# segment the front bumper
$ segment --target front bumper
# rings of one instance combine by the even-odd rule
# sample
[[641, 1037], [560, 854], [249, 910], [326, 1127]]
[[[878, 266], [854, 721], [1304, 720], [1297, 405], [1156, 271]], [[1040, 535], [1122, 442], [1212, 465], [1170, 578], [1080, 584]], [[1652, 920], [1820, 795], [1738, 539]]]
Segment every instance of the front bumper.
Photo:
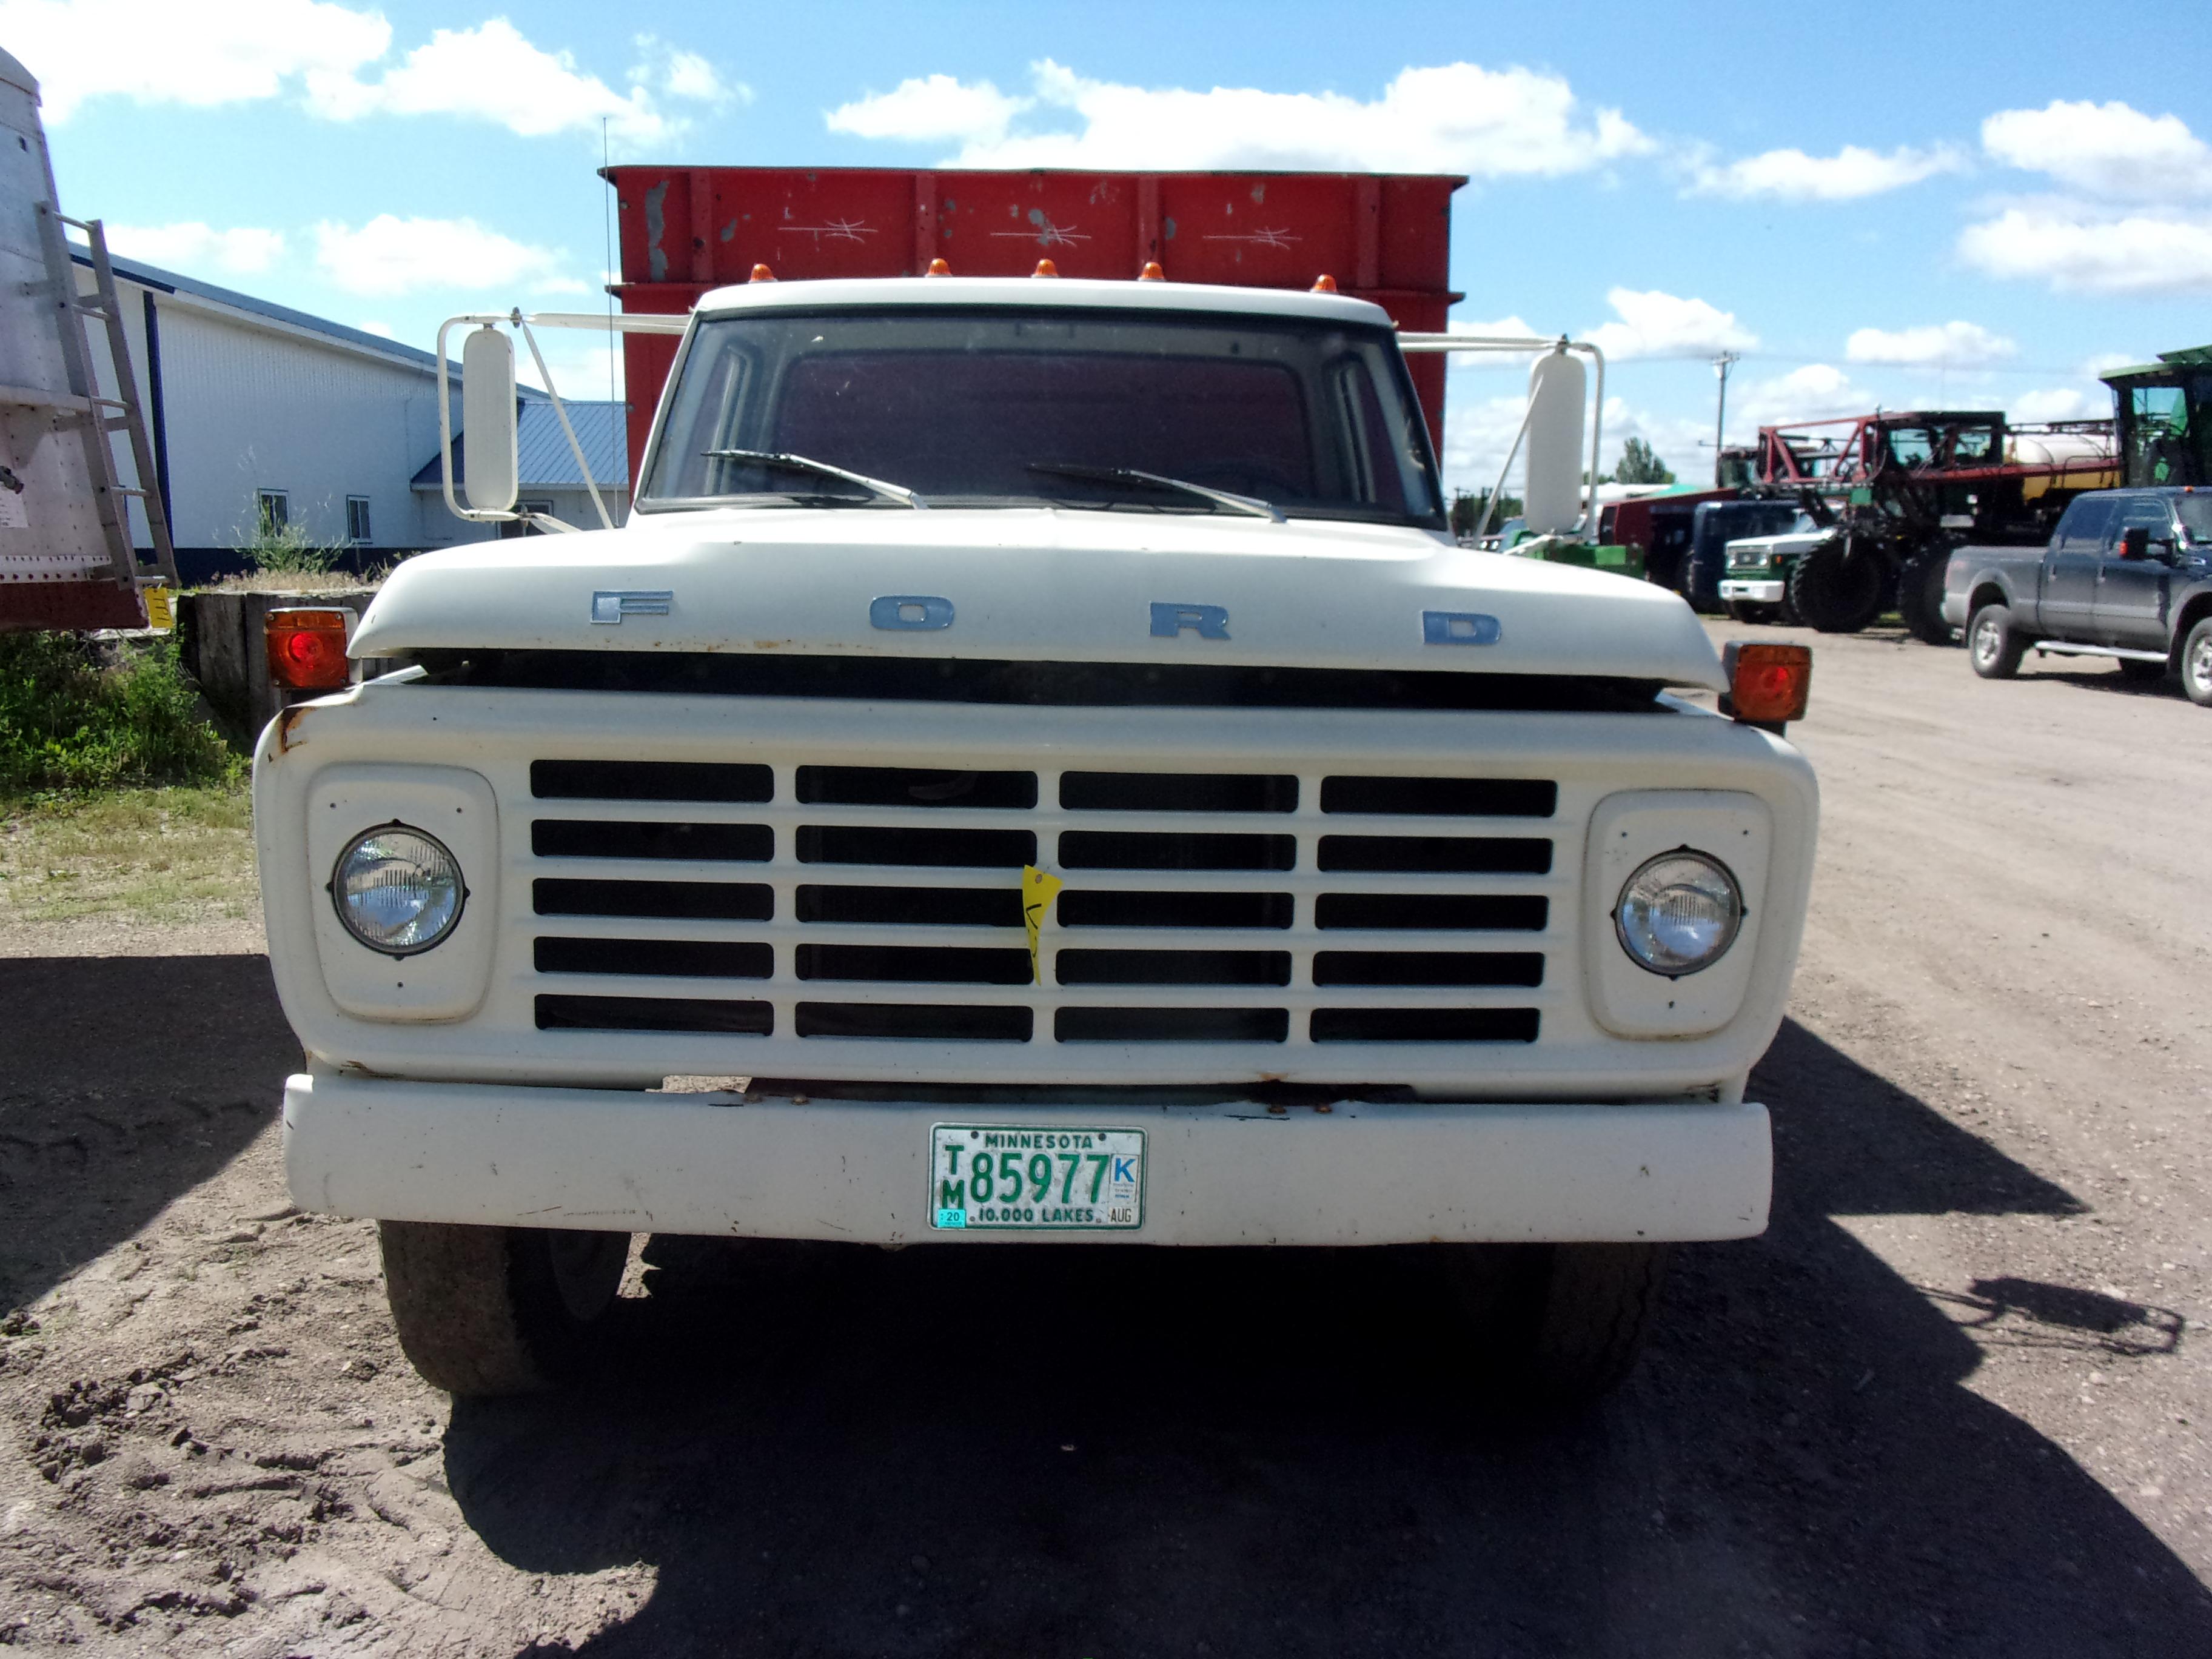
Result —
[[[1273, 1113], [1254, 1103], [1169, 1107], [947, 1105], [479, 1085], [413, 1083], [302, 1073], [288, 1079], [283, 1112], [286, 1172], [293, 1200], [307, 1210], [386, 1219], [900, 1243], [944, 1238], [1203, 1245], [1711, 1240], [1757, 1236], [1766, 1226], [1772, 1164], [1766, 1109], [1746, 1103], [1376, 1104], [1346, 1101]], [[946, 1233], [930, 1228], [928, 1127], [937, 1121], [1024, 1127], [1116, 1127], [1146, 1130], [1149, 1164], [1144, 1226], [1129, 1233]]]
[[1721, 582], [1719, 592], [1723, 601], [1768, 604], [1781, 604], [1785, 598], [1785, 583], [1780, 580], [1730, 578]]

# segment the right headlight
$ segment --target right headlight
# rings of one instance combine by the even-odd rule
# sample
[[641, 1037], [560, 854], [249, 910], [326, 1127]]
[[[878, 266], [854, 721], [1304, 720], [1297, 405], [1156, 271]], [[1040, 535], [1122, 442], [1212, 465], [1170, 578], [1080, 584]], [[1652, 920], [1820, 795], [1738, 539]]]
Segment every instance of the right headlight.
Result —
[[447, 938], [459, 920], [466, 896], [459, 864], [443, 843], [427, 833], [398, 823], [356, 836], [338, 855], [330, 889], [340, 922], [352, 937], [372, 949], [397, 957], [429, 950]]
[[1686, 847], [1650, 858], [1632, 872], [1621, 889], [1614, 913], [1616, 933], [1624, 950], [1641, 968], [1672, 978], [1695, 973], [1719, 959], [1735, 941], [1745, 914], [1741, 890], [1733, 874], [1718, 860]]

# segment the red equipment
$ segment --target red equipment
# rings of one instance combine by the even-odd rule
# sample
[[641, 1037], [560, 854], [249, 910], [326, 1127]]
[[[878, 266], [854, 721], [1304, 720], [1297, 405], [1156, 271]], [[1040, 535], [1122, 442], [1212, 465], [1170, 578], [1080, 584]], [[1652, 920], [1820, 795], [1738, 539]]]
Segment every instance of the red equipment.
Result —
[[[1450, 199], [1463, 176], [1325, 173], [988, 172], [620, 166], [603, 171], [617, 192], [621, 281], [614, 289], [626, 313], [684, 314], [709, 288], [744, 282], [762, 265], [781, 280], [927, 275], [939, 258], [959, 276], [1030, 276], [1043, 258], [1063, 276], [1133, 281], [1155, 261], [1169, 280], [1305, 289], [1325, 274], [1346, 294], [1380, 304], [1407, 332], [1443, 332], [1457, 294], [1448, 289]], [[633, 477], [678, 342], [663, 336], [624, 337]], [[1409, 362], [1435, 442], [1442, 444], [1445, 361], [1425, 355]]]

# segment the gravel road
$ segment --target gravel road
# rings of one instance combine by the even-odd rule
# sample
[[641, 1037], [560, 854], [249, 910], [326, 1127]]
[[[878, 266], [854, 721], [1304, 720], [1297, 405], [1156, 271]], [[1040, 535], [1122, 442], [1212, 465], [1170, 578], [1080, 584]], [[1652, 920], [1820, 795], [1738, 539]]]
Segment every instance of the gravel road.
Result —
[[[568, 1397], [456, 1407], [413, 1378], [386, 1325], [371, 1226], [291, 1215], [282, 1192], [271, 1108], [296, 1054], [255, 954], [177, 955], [155, 934], [135, 953], [0, 960], [0, 1648], [180, 1655], [1008, 1655], [2171, 1656], [2212, 1653], [2212, 1035], [2201, 1006], [2212, 927], [2193, 850], [2212, 817], [2212, 714], [2095, 665], [2037, 665], [2009, 685], [1975, 681], [1960, 654], [1879, 635], [1818, 641], [1813, 716], [1798, 732], [1824, 779], [1825, 842], [1793, 1016], [1753, 1080], [1778, 1126], [1775, 1224], [1759, 1242], [1682, 1249], [1656, 1343], [1631, 1385], [1587, 1422], [1518, 1426], [1459, 1387], [1419, 1253], [808, 1252], [641, 1240], [597, 1382]], [[1076, 1308], [1110, 1310], [1103, 1343], [1039, 1342]], [[1004, 1336], [996, 1364], [960, 1358], [979, 1323]]]

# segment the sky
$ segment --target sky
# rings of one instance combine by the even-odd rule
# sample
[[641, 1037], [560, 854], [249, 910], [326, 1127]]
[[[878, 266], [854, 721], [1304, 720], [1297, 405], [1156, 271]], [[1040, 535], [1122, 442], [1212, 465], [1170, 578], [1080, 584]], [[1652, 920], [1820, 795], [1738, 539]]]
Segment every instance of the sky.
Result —
[[[0, 0], [0, 43], [37, 74], [64, 210], [106, 221], [117, 252], [427, 348], [443, 317], [467, 310], [603, 306], [609, 202], [599, 160], [711, 165], [1341, 169], [1461, 173], [1450, 253], [1455, 329], [1572, 334], [1607, 352], [1606, 457], [1638, 434], [1686, 477], [1711, 470], [1720, 351], [1733, 351], [1726, 437], [1747, 441], [1761, 422], [1912, 407], [2005, 408], [2020, 420], [2109, 414], [2098, 368], [2212, 340], [2212, 114], [2202, 109], [2212, 42], [2197, 5], [2138, 0], [2124, 8], [2017, 0], [1999, 10], [1882, 3], [1809, 13], [1768, 5], [1116, 4], [528, 5], [355, 4], [346, 0]], [[1447, 413], [1446, 481], [1469, 489], [1492, 483], [1522, 412], [1523, 365], [1454, 360]], [[605, 345], [568, 334], [549, 354], [566, 395], [607, 396]]]

